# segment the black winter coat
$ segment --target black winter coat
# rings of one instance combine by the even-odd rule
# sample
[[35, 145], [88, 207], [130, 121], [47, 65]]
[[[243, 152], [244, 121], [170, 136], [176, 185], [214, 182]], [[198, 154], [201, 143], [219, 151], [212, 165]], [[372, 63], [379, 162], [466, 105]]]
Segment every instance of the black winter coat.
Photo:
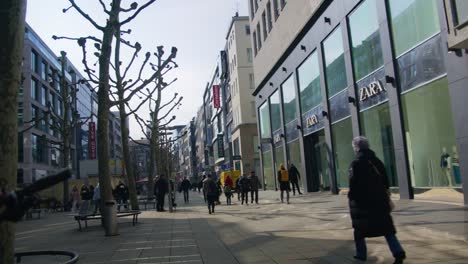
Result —
[[388, 192], [389, 184], [384, 165], [375, 155], [372, 150], [362, 150], [357, 153], [356, 158], [351, 164], [349, 170], [349, 192], [348, 194], [351, 218], [353, 227], [358, 234], [365, 237], [371, 237], [384, 236], [390, 234], [395, 234], [396, 232], [390, 212], [389, 199]]

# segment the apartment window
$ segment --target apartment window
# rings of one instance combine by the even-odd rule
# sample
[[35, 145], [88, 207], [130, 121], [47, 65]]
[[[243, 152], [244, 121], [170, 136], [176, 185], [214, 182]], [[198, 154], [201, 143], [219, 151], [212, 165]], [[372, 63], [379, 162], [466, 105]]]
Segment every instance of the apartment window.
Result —
[[260, 50], [262, 46], [261, 34], [260, 31], [261, 33], [260, 27], [260, 23], [258, 23], [257, 26], [257, 30], [258, 34], [257, 36], [258, 46], [258, 50]]
[[47, 80], [47, 70], [48, 68], [46, 62], [42, 61], [41, 64], [41, 76], [42, 80]]
[[255, 30], [253, 33], [253, 40], [254, 52], [254, 56], [256, 56], [258, 51], [257, 46], [257, 39], [256, 41], [257, 37]]
[[252, 50], [251, 48], [247, 48], [247, 58], [248, 62], [252, 62], [253, 57], [252, 54]]
[[31, 106], [31, 121], [35, 120], [34, 121], [35, 128], [39, 126], [38, 117], [37, 118], [38, 112], [38, 108], [35, 106]]
[[54, 108], [55, 104], [55, 95], [54, 93], [50, 91], [49, 96], [49, 102], [51, 107]]
[[31, 68], [32, 72], [36, 72], [37, 74], [38, 70], [38, 56], [36, 52], [34, 51], [32, 51], [31, 54]]
[[40, 122], [40, 128], [43, 132], [47, 132], [48, 130], [48, 122], [46, 114], [44, 111], [41, 111]]
[[31, 98], [34, 100], [38, 100], [39, 96], [38, 81], [34, 79], [31, 79]]
[[279, 0], [273, 0], [273, 6], [274, 12], [275, 22], [279, 16], [278, 1]]
[[281, 10], [283, 10], [287, 2], [286, 0], [281, 0]]
[[45, 163], [47, 162], [45, 157], [46, 155], [46, 146], [45, 137], [32, 134], [32, 150], [33, 162], [38, 163]]
[[254, 0], [250, 0], [250, 5], [251, 9], [250, 7], [251, 13], [251, 18], [253, 21], [254, 15], [254, 11], [255, 13], [254, 8]]
[[233, 155], [240, 155], [239, 140], [238, 138], [234, 140], [233, 145]]
[[245, 29], [246, 35], [250, 35], [250, 25], [245, 25]]
[[253, 101], [251, 101], [251, 113], [252, 117], [255, 117], [256, 115], [256, 111], [255, 102]]
[[237, 59], [235, 53], [234, 56], [234, 66], [237, 66]]
[[262, 14], [262, 22], [263, 30], [264, 40], [266, 40], [268, 35], [266, 23], [266, 14], [264, 11]]
[[268, 27], [268, 31], [269, 33], [272, 29], [272, 19], [271, 6], [271, 2], [269, 1], [266, 6], [267, 16]]
[[250, 76], [249, 77], [250, 89], [254, 89], [255, 87], [254, 78], [254, 74], [252, 73], [248, 75]]

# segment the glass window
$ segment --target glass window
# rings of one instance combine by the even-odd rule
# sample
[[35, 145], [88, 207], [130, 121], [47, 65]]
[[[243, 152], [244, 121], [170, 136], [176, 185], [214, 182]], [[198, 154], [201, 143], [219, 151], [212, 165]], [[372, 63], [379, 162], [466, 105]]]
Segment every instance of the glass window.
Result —
[[43, 60], [41, 63], [41, 76], [42, 80], [47, 80], [47, 69], [48, 69], [47, 65]]
[[252, 62], [253, 61], [252, 50], [251, 48], [247, 48], [247, 58], [248, 62]]
[[275, 118], [271, 118], [272, 130], [274, 132], [282, 127], [282, 123], [281, 125], [281, 120], [280, 101], [280, 97], [279, 90], [275, 90], [277, 91], [271, 96], [270, 97], [270, 102], [271, 116]]
[[402, 100], [405, 133], [407, 144], [407, 149], [411, 180], [414, 187], [432, 187], [461, 186], [461, 180], [455, 136], [449, 95], [447, 78], [442, 78], [423, 87], [414, 90], [403, 95]]
[[281, 85], [283, 97], [283, 105], [285, 124], [287, 124], [297, 118], [295, 88], [293, 75], [292, 75]]
[[32, 72], [36, 72], [37, 74], [38, 70], [38, 56], [36, 52], [34, 51], [32, 51], [31, 54], [31, 68]]
[[321, 91], [320, 78], [320, 71], [318, 61], [317, 54], [318, 53], [314, 52], [306, 59], [298, 69], [298, 75], [300, 95], [301, 109], [303, 114], [311, 109], [321, 103], [322, 99]]
[[335, 172], [337, 180], [338, 187], [348, 187], [349, 182], [348, 181], [348, 169], [351, 163], [354, 159], [354, 154], [351, 143], [353, 138], [351, 118], [347, 118], [347, 119], [332, 125], [332, 138], [333, 150], [335, 165]]
[[254, 136], [252, 137], [253, 147], [253, 151], [254, 153], [258, 153], [259, 151], [259, 140], [258, 136]]
[[266, 6], [267, 14], [268, 27], [268, 31], [269, 33], [272, 29], [273, 24], [272, 23], [272, 19], [271, 6], [271, 2], [269, 1]]
[[254, 31], [252, 35], [254, 48], [254, 55], [258, 54], [256, 53], [258, 52], [256, 39], [257, 39], [256, 31]]
[[282, 10], [285, 6], [287, 2], [286, 0], [282, 0], [280, 1], [281, 3], [281, 8]]
[[260, 123], [259, 121], [260, 125], [261, 138], [271, 138], [270, 121], [270, 117], [269, 110], [267, 102], [266, 102], [262, 104], [262, 105], [259, 109]]
[[394, 151], [390, 113], [388, 103], [385, 103], [360, 113], [360, 118], [362, 129], [362, 134], [368, 138], [370, 147], [375, 153], [378, 158], [382, 160], [385, 165], [386, 170], [389, 180], [390, 186], [398, 186], [395, 162]]
[[235, 139], [233, 143], [233, 155], [240, 155], [239, 140], [240, 139]]
[[358, 9], [353, 12], [349, 17], [350, 34], [352, 47], [352, 54], [355, 78], [357, 81], [373, 71], [383, 65], [383, 58], [379, 31], [379, 27], [377, 15], [377, 10], [375, 0], [367, 0], [360, 5]]
[[264, 11], [262, 14], [262, 24], [263, 30], [264, 40], [266, 40], [268, 35], [267, 27], [266, 18], [266, 14]]
[[260, 23], [258, 23], [256, 29], [257, 27], [257, 33], [258, 33], [257, 37], [258, 45], [258, 49], [259, 51], [262, 47], [261, 32], [260, 27]]
[[325, 62], [326, 70], [325, 68], [327, 86], [328, 96], [331, 97], [347, 87], [347, 80], [345, 64], [344, 55], [342, 36], [341, 27], [337, 27], [337, 28], [323, 43]]
[[[305, 177], [304, 171], [302, 169], [302, 164], [299, 140], [294, 141], [287, 144], [287, 149], [288, 165], [294, 164], [296, 168], [297, 168], [299, 172], [301, 177]], [[301, 181], [299, 181], [299, 184], [302, 185]]]
[[462, 24], [468, 21], [468, 1], [464, 0], [455, 0], [456, 18], [456, 25]]
[[262, 155], [263, 175], [263, 183], [265, 187], [265, 188], [270, 190], [274, 189], [274, 184], [275, 174], [273, 169], [272, 158], [272, 150], [265, 152]]
[[34, 100], [38, 100], [39, 98], [38, 81], [34, 79], [31, 79], [31, 98]]
[[396, 56], [398, 56], [410, 49], [422, 41], [440, 31], [439, 18], [436, 0], [407, 0], [403, 1], [399, 0], [390, 0], [388, 1], [390, 9], [392, 30], [394, 45]]
[[278, 1], [279, 0], [273, 0], [273, 6], [274, 12], [275, 22], [279, 16]]
[[41, 104], [45, 106], [47, 106], [47, 99], [48, 97], [47, 92], [47, 88], [43, 86], [42, 85], [41, 94]]

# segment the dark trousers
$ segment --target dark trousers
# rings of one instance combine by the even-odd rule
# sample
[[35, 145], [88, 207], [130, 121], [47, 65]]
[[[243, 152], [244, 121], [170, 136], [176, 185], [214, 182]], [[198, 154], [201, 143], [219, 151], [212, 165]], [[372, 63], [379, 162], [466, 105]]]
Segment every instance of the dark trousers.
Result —
[[123, 205], [127, 210], [128, 208], [128, 206], [127, 199], [123, 198], [118, 198], [117, 201], [118, 206], [117, 207], [117, 211], [120, 211], [120, 206]]
[[157, 206], [157, 211], [164, 211], [164, 206], [165, 194], [158, 194], [157, 197], [157, 203], [156, 208]]
[[297, 192], [300, 194], [302, 194], [299, 187], [298, 180], [294, 180], [296, 181], [291, 181], [293, 193], [294, 196], [295, 194], [295, 190], [297, 187]]
[[231, 201], [232, 193], [228, 193], [230, 194], [226, 194], [226, 201], [227, 205], [231, 205]]
[[215, 212], [214, 211], [215, 207], [215, 203], [218, 196], [216, 195], [218, 194], [208, 194], [207, 197], [209, 213]]
[[258, 190], [251, 190], [251, 203], [253, 203], [254, 201], [254, 197], [255, 195], [255, 203], [258, 204]]
[[245, 203], [248, 204], [248, 191], [242, 191], [241, 197], [242, 199], [242, 204], [244, 204], [244, 199], [245, 201]]
[[[385, 238], [393, 256], [396, 258], [402, 255], [406, 255], [402, 247], [395, 234], [390, 234], [385, 236]], [[355, 247], [356, 251], [355, 256], [356, 256], [362, 259], [366, 259], [367, 257], [367, 250], [365, 238], [357, 233], [358, 232], [354, 231], [354, 235]]]
[[189, 191], [188, 190], [184, 190], [183, 192], [184, 196], [184, 202], [188, 203], [189, 201]]

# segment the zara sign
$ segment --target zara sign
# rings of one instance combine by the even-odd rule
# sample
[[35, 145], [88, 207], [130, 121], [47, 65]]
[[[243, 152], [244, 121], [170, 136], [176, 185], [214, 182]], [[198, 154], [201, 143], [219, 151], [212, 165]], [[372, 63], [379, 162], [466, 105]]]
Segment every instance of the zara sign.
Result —
[[361, 102], [366, 100], [381, 93], [385, 90], [383, 86], [379, 80], [377, 80], [370, 83], [370, 84], [362, 88], [360, 88], [359, 93], [359, 97]]
[[315, 115], [312, 115], [308, 116], [306, 120], [306, 124], [307, 128], [311, 127], [319, 123], [319, 121], [317, 115], [313, 114]]

